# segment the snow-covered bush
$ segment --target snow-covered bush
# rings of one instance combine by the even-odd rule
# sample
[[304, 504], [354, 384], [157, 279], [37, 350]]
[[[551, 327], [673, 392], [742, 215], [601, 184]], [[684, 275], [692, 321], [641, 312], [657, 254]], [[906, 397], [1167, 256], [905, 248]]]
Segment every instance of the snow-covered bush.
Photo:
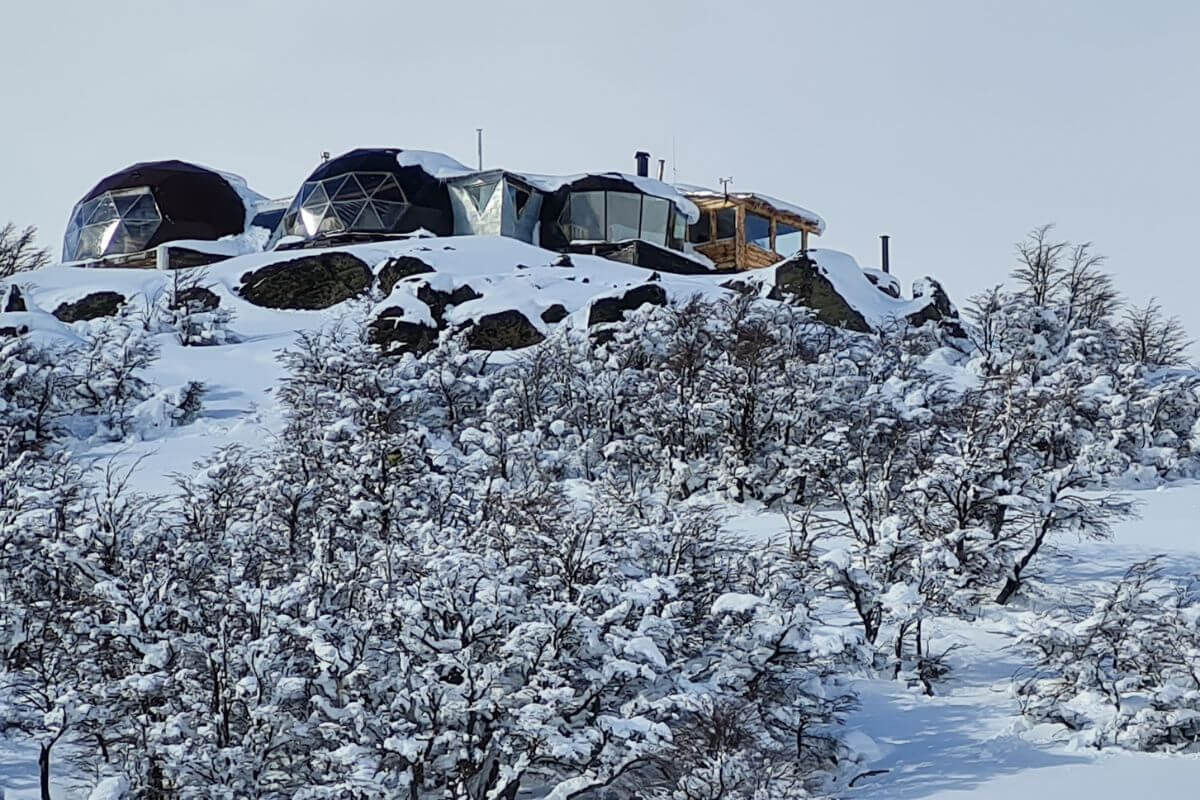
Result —
[[1194, 584], [1165, 579], [1158, 559], [1133, 564], [1122, 579], [1091, 599], [1080, 598], [1031, 619], [1018, 643], [1034, 660], [1029, 674], [1019, 677], [1013, 687], [1023, 713], [1033, 721], [1059, 723], [1075, 733], [1075, 740], [1093, 747], [1119, 746], [1139, 750], [1176, 751], [1195, 750], [1200, 742], [1200, 678], [1196, 677], [1200, 656], [1200, 598]]

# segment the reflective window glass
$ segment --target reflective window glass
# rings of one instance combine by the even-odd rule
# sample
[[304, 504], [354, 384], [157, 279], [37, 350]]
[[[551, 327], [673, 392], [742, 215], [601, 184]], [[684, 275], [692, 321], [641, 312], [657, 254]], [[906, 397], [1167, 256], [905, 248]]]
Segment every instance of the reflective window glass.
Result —
[[522, 215], [531, 195], [529, 191], [515, 187], [512, 189], [513, 195], [513, 200], [515, 212], [515, 216], [519, 219]]
[[481, 213], [485, 210], [491, 199], [498, 184], [498, 181], [473, 184], [465, 187], [468, 194], [471, 198], [476, 210]]
[[726, 208], [715, 211], [716, 221], [716, 236], [718, 240], [735, 238], [736, 234], [736, 208]]
[[348, 228], [352, 227], [355, 220], [366, 205], [366, 200], [350, 200], [346, 201], [340, 201], [333, 203], [334, 210], [344, 226]]
[[710, 220], [710, 212], [702, 212], [699, 221], [688, 226], [688, 241], [694, 244], [701, 244], [710, 241], [711, 237]]
[[770, 250], [770, 220], [760, 215], [747, 211], [745, 215], [746, 241], [763, 249]]
[[405, 206], [401, 203], [382, 202], [384, 201], [372, 200], [371, 204], [379, 215], [383, 230], [391, 230], [395, 228], [403, 215]]
[[402, 203], [407, 200], [404, 194], [394, 176], [387, 175], [379, 187], [372, 195], [373, 199]]
[[[687, 221], [685, 216], [676, 209], [672, 207], [671, 211], [672, 219], [672, 233], [667, 245], [674, 249], [683, 249], [683, 244], [687, 235]], [[707, 222], [702, 217], [701, 222]]]
[[634, 193], [616, 192], [607, 192], [607, 208], [606, 215], [607, 234], [604, 238], [610, 241], [620, 241], [639, 237], [642, 196]]
[[356, 176], [365, 193], [369, 196], [376, 191], [382, 184], [387, 175], [382, 173], [357, 173]]
[[604, 221], [604, 192], [595, 191], [593, 192], [575, 192], [570, 195], [568, 204], [560, 218], [560, 222], [565, 236], [569, 241], [592, 240], [605, 240]]
[[801, 250], [803, 242], [803, 234], [800, 229], [777, 221], [776, 228], [775, 251], [784, 256], [790, 256]]
[[345, 177], [338, 190], [334, 199], [339, 201], [344, 200], [351, 200], [364, 198], [365, 194], [360, 184], [355, 175], [350, 175]]
[[384, 226], [373, 204], [368, 202], [365, 205], [358, 218], [353, 222], [353, 227], [360, 230], [371, 231], [375, 231], [382, 230]]
[[666, 246], [670, 219], [670, 202], [662, 198], [646, 196], [643, 201], [641, 232], [641, 238], [645, 240], [661, 246]]

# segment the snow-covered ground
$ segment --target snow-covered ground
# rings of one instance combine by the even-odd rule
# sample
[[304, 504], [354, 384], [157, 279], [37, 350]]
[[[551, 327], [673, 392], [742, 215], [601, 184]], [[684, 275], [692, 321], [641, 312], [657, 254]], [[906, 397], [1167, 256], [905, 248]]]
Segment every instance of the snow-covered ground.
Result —
[[[1158, 797], [1189, 797], [1200, 782], [1200, 756], [1135, 755], [1113, 750], [1102, 753], [1072, 749], [1044, 728], [1031, 729], [1018, 715], [1008, 689], [1020, 658], [1010, 647], [1020, 609], [994, 609], [975, 623], [955, 622], [938, 631], [941, 643], [962, 643], [951, 660], [956, 670], [931, 699], [892, 681], [858, 681], [862, 707], [848, 721], [854, 744], [871, 756], [865, 768], [879, 773], [861, 776], [845, 796], [865, 798], [1052, 798], [1081, 794], [1095, 800], [1126, 800], [1136, 792]], [[280, 428], [280, 412], [273, 396], [281, 374], [275, 355], [294, 341], [297, 330], [329, 323], [339, 312], [274, 311], [250, 306], [231, 291], [240, 273], [271, 261], [265, 253], [214, 268], [215, 290], [239, 314], [231, 326], [243, 340], [232, 345], [182, 348], [163, 334], [162, 354], [150, 377], [162, 387], [198, 380], [207, 386], [202, 415], [193, 424], [169, 430], [161, 439], [97, 446], [88, 455], [140, 461], [137, 485], [146, 492], [169, 492], [173, 476], [216, 448], [232, 442], [260, 444]], [[1200, 541], [1193, 521], [1200, 515], [1200, 482], [1132, 492], [1141, 503], [1141, 519], [1118, 525], [1114, 541], [1073, 543], [1068, 553], [1048, 554], [1039, 563], [1037, 577], [1051, 586], [1082, 587], [1089, 581], [1118, 579], [1131, 562], [1164, 553], [1167, 570], [1200, 575]], [[474, 271], [481, 242], [465, 238], [455, 241], [454, 250], [434, 250], [424, 254], [443, 272], [495, 281], [496, 295], [507, 298], [518, 283], [535, 282], [548, 298], [564, 300], [573, 311], [598, 289], [630, 286], [644, 272], [580, 256], [572, 276], [536, 260], [539, 249], [507, 241], [485, 245], [493, 256], [498, 246], [522, 270], [498, 277]], [[24, 742], [0, 739], [0, 800], [38, 797], [36, 750]], [[84, 293], [71, 283], [81, 270], [51, 269], [42, 274], [33, 298], [45, 309]], [[751, 540], [785, 533], [782, 516], [731, 508], [731, 528]], [[112, 271], [103, 277], [130, 296], [161, 275], [135, 271]], [[60, 782], [55, 800], [87, 796], [85, 792]], [[599, 269], [609, 280], [582, 289], [583, 279]], [[700, 289], [713, 287], [712, 280], [679, 279]], [[825, 267], [837, 274], [850, 267], [832, 258]], [[886, 305], [883, 295], [867, 288], [866, 300]], [[425, 243], [413, 243], [411, 250], [428, 249]], [[456, 312], [466, 318], [466, 304]]]

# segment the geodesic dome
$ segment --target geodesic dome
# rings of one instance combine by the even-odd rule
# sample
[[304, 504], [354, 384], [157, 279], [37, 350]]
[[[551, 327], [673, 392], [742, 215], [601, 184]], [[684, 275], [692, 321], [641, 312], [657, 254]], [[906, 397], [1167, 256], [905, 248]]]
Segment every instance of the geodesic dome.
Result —
[[398, 157], [404, 150], [388, 148], [384, 149], [356, 149], [323, 163], [305, 181], [281, 221], [273, 240], [286, 236], [296, 236], [309, 240], [347, 235], [372, 236], [407, 233], [425, 229], [436, 235], [450, 235], [453, 231], [453, 219], [447, 190], [444, 184], [417, 163], [402, 165]]
[[90, 190], [74, 208], [64, 237], [63, 261], [75, 261], [143, 251], [166, 242], [183, 239], [214, 240], [226, 235], [243, 233], [246, 220], [246, 208], [239, 194], [225, 177], [214, 171], [185, 162], [172, 160], [136, 164], [107, 177]]

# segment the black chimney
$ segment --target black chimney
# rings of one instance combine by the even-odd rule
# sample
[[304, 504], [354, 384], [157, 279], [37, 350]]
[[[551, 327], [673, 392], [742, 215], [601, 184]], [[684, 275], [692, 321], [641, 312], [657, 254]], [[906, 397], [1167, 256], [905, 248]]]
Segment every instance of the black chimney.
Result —
[[890, 273], [889, 252], [889, 245], [890, 235], [881, 235], [881, 267], [883, 272]]
[[649, 168], [650, 154], [643, 151], [639, 151], [634, 155], [637, 163], [637, 175], [643, 177], [649, 177]]

